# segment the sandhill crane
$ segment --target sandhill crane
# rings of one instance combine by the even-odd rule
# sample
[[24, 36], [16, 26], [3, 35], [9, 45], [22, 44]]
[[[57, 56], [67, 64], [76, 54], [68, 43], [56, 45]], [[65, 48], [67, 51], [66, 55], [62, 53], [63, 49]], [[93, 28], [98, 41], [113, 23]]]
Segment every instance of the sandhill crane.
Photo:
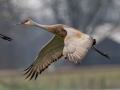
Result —
[[95, 43], [96, 45], [96, 40], [94, 39], [90, 36], [86, 34], [85, 34], [78, 30], [69, 26], [61, 24], [51, 25], [42, 25], [37, 23], [33, 21], [28, 19], [23, 22], [18, 23], [18, 25], [22, 24], [27, 25], [36, 26], [46, 30], [54, 34], [56, 34], [55, 35], [52, 40], [51, 40], [45, 45], [42, 48], [38, 55], [34, 61], [28, 68], [23, 71], [25, 71], [24, 75], [28, 74], [26, 78], [30, 77], [30, 81], [35, 75], [35, 79], [39, 76], [37, 75], [42, 73], [41, 72], [45, 70], [51, 63], [56, 61], [63, 56], [70, 61], [74, 61], [76, 63], [80, 63], [90, 48], [91, 48], [109, 59], [109, 56], [106, 54], [105, 54], [94, 47]]
[[13, 40], [9, 37], [5, 35], [0, 34], [0, 38], [4, 39], [5, 40], [11, 41]]

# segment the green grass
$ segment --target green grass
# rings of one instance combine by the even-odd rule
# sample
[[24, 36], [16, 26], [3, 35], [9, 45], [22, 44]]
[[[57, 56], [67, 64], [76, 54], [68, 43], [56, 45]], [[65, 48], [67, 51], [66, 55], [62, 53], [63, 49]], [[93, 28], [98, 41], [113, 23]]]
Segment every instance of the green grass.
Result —
[[35, 82], [35, 80], [29, 81], [28, 79], [26, 80], [23, 79], [26, 77], [21, 75], [23, 74], [19, 72], [22, 72], [18, 70], [16, 71], [1, 71], [0, 74], [0, 90], [41, 90], [39, 89], [46, 90], [62, 90], [69, 89], [67, 90], [78, 89], [106, 89], [113, 88], [111, 89], [120, 88], [120, 67], [115, 66], [111, 66], [103, 67], [105, 66], [98, 67], [94, 66], [92, 67], [88, 67], [70, 68], [65, 68], [57, 69], [53, 72], [48, 72], [46, 71], [40, 75], [39, 76]]

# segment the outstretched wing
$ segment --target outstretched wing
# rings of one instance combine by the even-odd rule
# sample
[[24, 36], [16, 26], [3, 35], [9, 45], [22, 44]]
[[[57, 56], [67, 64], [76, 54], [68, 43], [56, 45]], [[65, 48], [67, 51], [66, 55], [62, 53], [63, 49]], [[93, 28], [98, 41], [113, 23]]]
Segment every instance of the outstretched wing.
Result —
[[67, 34], [64, 40], [64, 42], [65, 46], [64, 44], [63, 54], [64, 56], [71, 61], [74, 61], [75, 63], [79, 62], [79, 64], [84, 57], [88, 51], [89, 47], [90, 49], [93, 43], [93, 38], [88, 35], [85, 34], [75, 29], [67, 27], [65, 27], [64, 30], [66, 30]]
[[63, 56], [62, 53], [63, 53], [64, 41], [58, 37], [57, 36], [53, 36], [55, 37], [50, 41], [48, 41], [50, 42], [46, 44], [42, 49], [39, 54], [36, 58], [35, 60], [30, 67], [29, 67], [25, 70], [23, 71], [26, 71], [24, 75], [27, 74], [29, 75], [25, 78], [31, 77], [30, 78], [30, 81], [34, 76], [35, 74], [35, 80], [37, 78], [38, 74], [42, 74], [40, 73], [45, 70], [52, 62], [56, 61]]

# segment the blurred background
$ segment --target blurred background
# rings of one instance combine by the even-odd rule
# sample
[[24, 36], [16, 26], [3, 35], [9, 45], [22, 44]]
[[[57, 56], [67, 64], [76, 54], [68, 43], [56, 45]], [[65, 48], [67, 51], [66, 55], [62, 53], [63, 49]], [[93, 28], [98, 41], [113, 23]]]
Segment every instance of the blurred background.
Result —
[[[5, 41], [7, 40], [0, 39], [0, 50], [1, 48], [0, 55], [0, 89], [3, 90], [27, 90], [25, 89], [32, 90], [40, 90], [38, 89], [47, 90], [63, 90], [98, 89], [111, 89], [115, 90], [120, 88], [120, 25], [120, 0], [0, 0], [0, 33], [10, 37], [14, 40], [11, 42]], [[66, 60], [62, 58], [58, 61], [54, 63], [46, 70], [40, 75], [36, 81], [33, 80], [29, 82], [29, 80], [24, 80], [25, 76], [21, 75], [23, 74], [22, 70], [28, 67], [33, 61], [38, 54], [43, 45], [49, 41], [54, 35], [42, 29], [36, 27], [20, 25], [20, 26], [14, 25], [17, 23], [25, 20], [30, 19], [38, 23], [47, 25], [60, 24], [65, 24], [80, 30], [85, 33], [88, 34], [96, 39], [97, 43], [96, 47], [100, 50], [108, 54], [111, 59], [109, 60], [91, 49], [87, 54], [83, 61], [81, 65], [79, 64], [75, 64]]]

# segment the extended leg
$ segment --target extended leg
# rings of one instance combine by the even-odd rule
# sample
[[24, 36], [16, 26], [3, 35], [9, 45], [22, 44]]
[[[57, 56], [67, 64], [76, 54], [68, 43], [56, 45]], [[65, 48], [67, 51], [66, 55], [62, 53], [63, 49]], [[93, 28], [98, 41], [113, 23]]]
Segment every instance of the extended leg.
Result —
[[92, 45], [92, 49], [96, 51], [102, 55], [108, 58], [109, 59], [111, 58], [107, 55], [109, 54], [106, 54], [100, 51], [93, 46]]
[[106, 54], [98, 50], [98, 49], [94, 47], [95, 44], [96, 46], [96, 40], [94, 39], [93, 45], [91, 48], [99, 53], [104, 56], [108, 58], [109, 59], [111, 58], [107, 55], [109, 54]]

